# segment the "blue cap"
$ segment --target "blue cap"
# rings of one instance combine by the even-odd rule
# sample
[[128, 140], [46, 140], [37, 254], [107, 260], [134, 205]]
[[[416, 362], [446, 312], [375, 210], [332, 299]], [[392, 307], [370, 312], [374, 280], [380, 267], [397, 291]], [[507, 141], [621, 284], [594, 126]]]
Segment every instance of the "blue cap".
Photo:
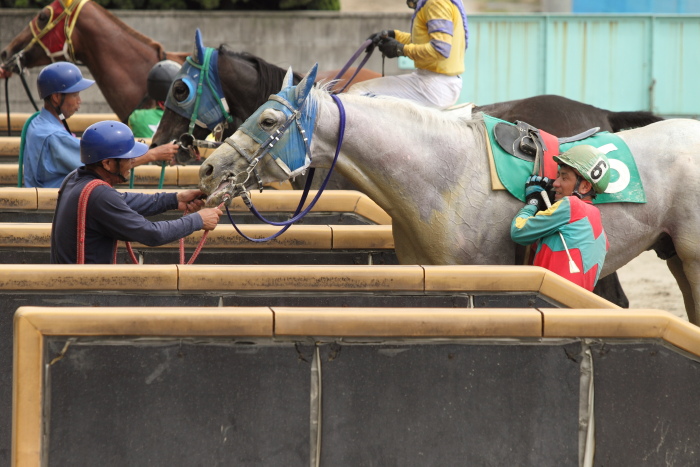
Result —
[[148, 150], [148, 146], [142, 143], [136, 142], [130, 128], [126, 125], [120, 122], [107, 120], [90, 125], [83, 134], [80, 144], [80, 149], [81, 161], [86, 165], [112, 158], [119, 159], [131, 159], [144, 155]]
[[37, 87], [41, 99], [45, 99], [52, 94], [57, 93], [72, 93], [81, 91], [93, 85], [95, 81], [83, 78], [82, 74], [77, 66], [69, 62], [57, 62], [45, 67], [39, 74], [37, 78]]

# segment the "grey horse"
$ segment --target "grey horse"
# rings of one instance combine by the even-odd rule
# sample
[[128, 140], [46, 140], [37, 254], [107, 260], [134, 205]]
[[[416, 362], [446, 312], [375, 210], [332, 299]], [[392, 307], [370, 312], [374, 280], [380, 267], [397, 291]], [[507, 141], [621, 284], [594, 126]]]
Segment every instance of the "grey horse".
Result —
[[[208, 158], [200, 170], [200, 188], [209, 195], [208, 204], [218, 204], [227, 197], [240, 195], [259, 184], [249, 162], [261, 154], [256, 168], [263, 183], [284, 180], [303, 172], [306, 167], [330, 168], [340, 135], [341, 108], [334, 100], [340, 99], [346, 120], [341, 151], [335, 169], [349, 179], [391, 216], [396, 253], [401, 264], [512, 264], [515, 246], [509, 236], [510, 222], [523, 203], [505, 191], [492, 191], [483, 119], [454, 112], [433, 111], [404, 100], [344, 95], [338, 98], [325, 90], [312, 88], [315, 67], [296, 87], [292, 85], [291, 69], [280, 94], [288, 96], [293, 112], [273, 98], [256, 111], [231, 138]], [[677, 254], [670, 266], [683, 293], [689, 320], [700, 325], [700, 241], [700, 192], [693, 181], [700, 177], [700, 122], [688, 119], [673, 119], [618, 133], [634, 155], [647, 198], [645, 204], [615, 203], [600, 205], [610, 247], [601, 276], [610, 274], [665, 237], [671, 240]], [[293, 147], [287, 141], [303, 139], [279, 136], [273, 151], [258, 154], [262, 141], [254, 136], [272, 134], [286, 123], [291, 133], [305, 127], [309, 146]]]

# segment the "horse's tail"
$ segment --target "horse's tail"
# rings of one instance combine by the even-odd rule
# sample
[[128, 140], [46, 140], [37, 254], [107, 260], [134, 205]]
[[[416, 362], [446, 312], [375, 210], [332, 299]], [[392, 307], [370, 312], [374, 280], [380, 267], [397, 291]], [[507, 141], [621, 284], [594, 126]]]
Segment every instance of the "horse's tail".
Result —
[[623, 130], [641, 127], [664, 120], [663, 118], [647, 111], [624, 111], [622, 112], [610, 112], [608, 115], [608, 119], [613, 132], [618, 132]]

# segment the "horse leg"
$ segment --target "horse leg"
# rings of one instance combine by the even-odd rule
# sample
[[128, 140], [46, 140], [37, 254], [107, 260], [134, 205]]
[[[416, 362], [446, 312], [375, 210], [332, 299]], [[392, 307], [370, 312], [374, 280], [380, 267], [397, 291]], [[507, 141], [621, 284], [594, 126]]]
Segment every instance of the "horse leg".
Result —
[[666, 261], [667, 265], [677, 282], [682, 293], [685, 307], [689, 321], [697, 325], [700, 320], [700, 315], [695, 308], [691, 285], [684, 271], [683, 261], [676, 255]]
[[620, 283], [618, 274], [615, 272], [599, 279], [593, 291], [594, 293], [623, 308], [629, 308], [629, 301]]

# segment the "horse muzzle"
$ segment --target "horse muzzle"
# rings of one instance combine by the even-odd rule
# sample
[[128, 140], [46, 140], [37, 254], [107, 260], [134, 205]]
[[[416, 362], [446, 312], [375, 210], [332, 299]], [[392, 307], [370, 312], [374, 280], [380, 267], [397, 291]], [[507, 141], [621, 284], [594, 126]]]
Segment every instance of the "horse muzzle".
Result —
[[2, 63], [0, 63], [0, 77], [10, 77], [14, 73], [20, 73], [21, 69], [24, 67], [22, 54], [16, 54], [6, 59], [4, 50], [1, 57]]
[[205, 203], [206, 207], [213, 207], [218, 206], [222, 203], [229, 207], [232, 199], [242, 194], [246, 190], [242, 186], [234, 183], [231, 178], [225, 178], [219, 185], [207, 198]]

